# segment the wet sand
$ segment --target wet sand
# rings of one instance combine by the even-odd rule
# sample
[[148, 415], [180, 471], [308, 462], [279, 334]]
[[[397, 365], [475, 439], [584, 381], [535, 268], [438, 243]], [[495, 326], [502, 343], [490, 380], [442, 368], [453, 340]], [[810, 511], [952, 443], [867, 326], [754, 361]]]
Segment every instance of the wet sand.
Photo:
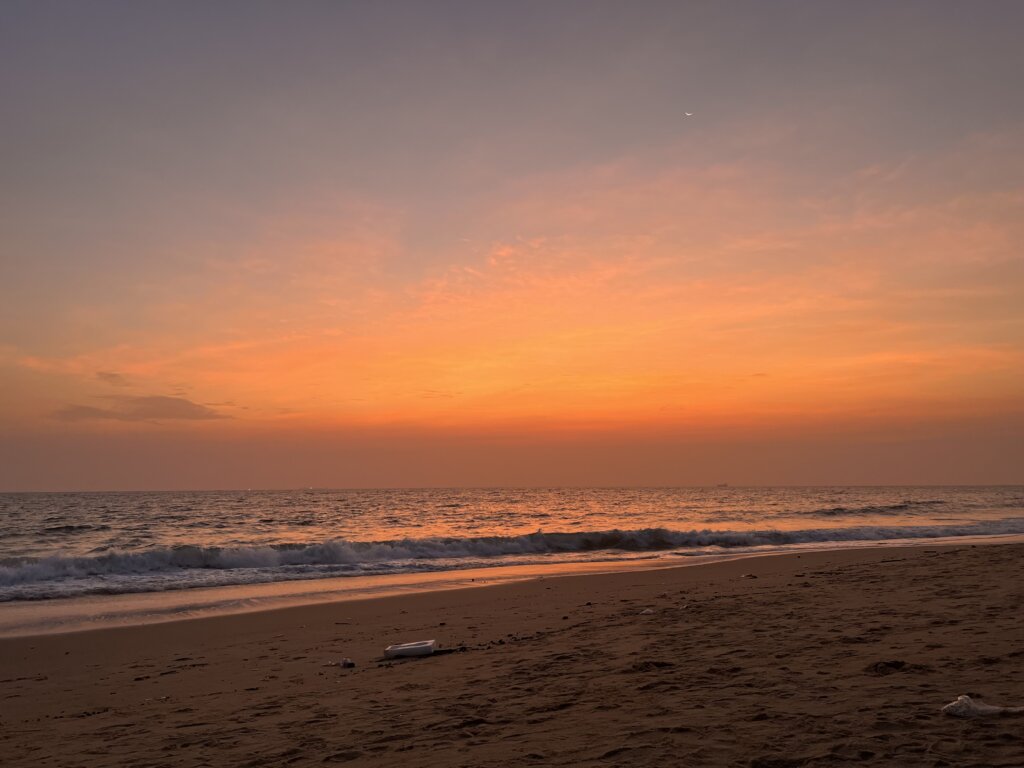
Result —
[[[393, 766], [823, 766], [853, 764], [908, 766], [1024, 766], [1024, 717], [954, 720], [938, 710], [964, 692], [993, 704], [1024, 705], [1024, 544], [996, 544], [789, 554], [673, 569], [553, 578], [488, 587], [327, 604], [145, 626], [0, 640], [0, 764], [7, 766], [261, 766], [334, 764]], [[455, 652], [424, 659], [383, 663], [380, 652], [387, 643], [433, 638]], [[353, 671], [327, 665], [344, 657], [357, 661]]]

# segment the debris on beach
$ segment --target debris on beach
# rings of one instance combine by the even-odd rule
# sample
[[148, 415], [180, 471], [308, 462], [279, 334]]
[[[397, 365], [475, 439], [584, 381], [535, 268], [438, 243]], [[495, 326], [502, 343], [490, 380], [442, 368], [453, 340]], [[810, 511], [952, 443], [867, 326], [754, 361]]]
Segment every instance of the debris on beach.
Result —
[[642, 611], [640, 615], [651, 615], [655, 613], [654, 609], [648, 608], [647, 608]]
[[322, 666], [330, 667], [355, 668], [356, 664], [353, 660], [347, 657], [345, 657], [337, 661], [332, 661], [325, 664]]
[[436, 649], [436, 642], [434, 639], [419, 641], [390, 645], [385, 650], [383, 655], [387, 658], [396, 658], [422, 656], [430, 655], [434, 653]]
[[954, 701], [942, 707], [941, 712], [947, 715], [962, 718], [982, 717], [1004, 715], [1019, 715], [1024, 714], [1024, 707], [1008, 707], [986, 704], [979, 700], [975, 700], [966, 695], [961, 695]]

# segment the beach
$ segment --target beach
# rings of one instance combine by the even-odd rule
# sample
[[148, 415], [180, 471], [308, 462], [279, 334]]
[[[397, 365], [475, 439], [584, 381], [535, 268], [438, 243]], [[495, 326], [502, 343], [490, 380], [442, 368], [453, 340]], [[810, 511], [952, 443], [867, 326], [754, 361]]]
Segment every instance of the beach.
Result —
[[734, 768], [1024, 768], [1024, 90], [1024, 1], [472, 2], [18, 0], [3, 4], [0, 291], [0, 768]]
[[[961, 693], [998, 705], [1024, 705], [1024, 544], [965, 544], [791, 553], [656, 570], [541, 578], [509, 584], [348, 601], [166, 623], [0, 640], [0, 763], [6, 766], [260, 766], [333, 764], [396, 766], [797, 766], [839, 765], [1024, 766], [1024, 717], [998, 717], [961, 720], [939, 712]], [[433, 638], [449, 653], [420, 659], [383, 661], [386, 644]], [[357, 663], [352, 670], [336, 665], [345, 656]]]

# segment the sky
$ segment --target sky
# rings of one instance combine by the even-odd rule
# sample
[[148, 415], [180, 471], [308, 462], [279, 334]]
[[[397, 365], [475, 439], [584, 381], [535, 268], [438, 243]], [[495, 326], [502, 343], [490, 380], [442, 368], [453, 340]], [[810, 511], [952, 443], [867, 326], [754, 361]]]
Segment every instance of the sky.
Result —
[[0, 490], [747, 484], [983, 484], [1024, 482], [1024, 49], [1024, 3], [978, 2], [564, 2], [67, 2], [7, 0], [0, 34]]

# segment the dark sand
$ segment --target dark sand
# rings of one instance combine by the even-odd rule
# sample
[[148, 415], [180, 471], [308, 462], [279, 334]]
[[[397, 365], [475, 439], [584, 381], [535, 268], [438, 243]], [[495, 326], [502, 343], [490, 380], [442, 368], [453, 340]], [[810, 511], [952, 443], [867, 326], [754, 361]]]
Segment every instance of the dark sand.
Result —
[[[556, 578], [490, 587], [346, 602], [164, 624], [0, 641], [0, 764], [7, 766], [264, 766], [333, 764], [389, 766], [832, 766], [1024, 766], [1024, 716], [961, 721], [941, 714], [940, 707], [964, 692], [1001, 705], [1024, 705], [1024, 544], [856, 550], [765, 557], [689, 568]], [[377, 661], [387, 643], [427, 638], [467, 651], [385, 665]], [[345, 655], [358, 661], [354, 671], [324, 665]]]

